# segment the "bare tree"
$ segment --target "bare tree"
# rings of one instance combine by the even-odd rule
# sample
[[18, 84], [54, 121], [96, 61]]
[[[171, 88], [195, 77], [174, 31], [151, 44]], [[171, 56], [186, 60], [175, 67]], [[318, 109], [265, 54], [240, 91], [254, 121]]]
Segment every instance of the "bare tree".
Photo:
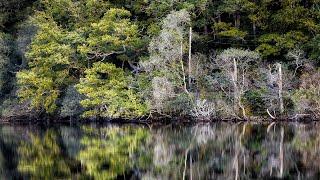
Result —
[[293, 64], [295, 67], [294, 73], [293, 76], [296, 76], [296, 74], [299, 69], [300, 68], [304, 67], [308, 60], [308, 59], [305, 58], [305, 54], [303, 50], [297, 48], [288, 52], [287, 57], [288, 59], [292, 59], [294, 60]]
[[267, 68], [261, 67], [259, 70], [260, 76], [261, 78], [257, 84], [258, 87], [267, 91], [263, 94], [263, 98], [266, 106], [266, 111], [271, 118], [274, 119], [284, 115], [285, 111], [284, 97], [289, 97], [289, 89], [291, 89], [293, 85], [293, 83], [295, 79], [294, 73], [291, 72], [293, 71], [288, 70], [288, 67], [284, 66], [285, 65], [278, 63], [272, 64], [266, 65], [264, 65], [268, 67]]
[[246, 111], [244, 105], [241, 100], [245, 92], [248, 90], [250, 81], [248, 81], [249, 75], [248, 70], [249, 72], [249, 64], [259, 59], [259, 54], [255, 52], [247, 50], [243, 50], [230, 48], [230, 49], [225, 50], [219, 55], [217, 57], [215, 61], [216, 66], [221, 70], [227, 81], [232, 88], [231, 92], [226, 93], [227, 96], [232, 96], [234, 111], [238, 113], [239, 109], [243, 118], [247, 119]]
[[[172, 97], [173, 94], [185, 93], [189, 94], [187, 87], [187, 81], [186, 77], [184, 57], [185, 53], [184, 52], [185, 48], [184, 43], [186, 38], [184, 37], [187, 35], [186, 28], [190, 23], [190, 17], [189, 13], [185, 10], [178, 11], [173, 11], [163, 20], [162, 29], [160, 32], [159, 36], [153, 38], [149, 45], [149, 50], [150, 56], [148, 61], [141, 62], [141, 65], [146, 72], [150, 74], [153, 79], [152, 83], [153, 91], [153, 101], [156, 101], [157, 110], [161, 110], [160, 105], [164, 105], [166, 99], [163, 97]], [[165, 92], [168, 94], [164, 96]]]

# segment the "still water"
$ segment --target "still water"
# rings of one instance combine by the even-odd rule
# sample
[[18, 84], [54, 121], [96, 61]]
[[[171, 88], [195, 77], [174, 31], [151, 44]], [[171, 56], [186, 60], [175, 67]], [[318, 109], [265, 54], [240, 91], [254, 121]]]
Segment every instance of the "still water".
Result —
[[30, 126], [4, 125], [0, 126], [0, 179], [145, 179], [273, 179], [277, 178], [292, 179], [320, 179], [320, 123], [301, 124], [297, 123], [276, 124], [232, 123], [216, 123], [214, 124], [201, 124], [189, 126], [166, 125], [157, 127], [138, 125], [98, 125], [94, 124], [74, 126]]

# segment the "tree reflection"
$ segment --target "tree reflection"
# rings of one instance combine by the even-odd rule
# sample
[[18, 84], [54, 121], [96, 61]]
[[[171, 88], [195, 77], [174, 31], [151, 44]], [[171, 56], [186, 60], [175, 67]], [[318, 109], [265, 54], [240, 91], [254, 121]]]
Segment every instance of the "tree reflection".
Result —
[[86, 168], [87, 174], [91, 176], [95, 179], [113, 179], [121, 176], [123, 177], [130, 176], [135, 173], [134, 168], [139, 166], [143, 168], [147, 164], [146, 161], [148, 161], [147, 153], [143, 153], [143, 148], [147, 140], [149, 135], [147, 130], [143, 128], [123, 127], [120, 128], [115, 126], [107, 127], [106, 128], [96, 129], [89, 127], [83, 127], [85, 134], [81, 142], [83, 146], [83, 150], [81, 150], [78, 157], [81, 162]]
[[57, 136], [55, 132], [49, 129], [45, 134], [43, 138], [40, 138], [39, 136], [32, 133], [30, 135], [30, 142], [22, 142], [22, 143], [18, 150], [20, 158], [18, 166], [18, 170], [23, 173], [30, 175], [32, 179], [67, 178], [71, 176], [71, 169], [66, 159], [63, 155], [60, 147], [57, 142]]
[[[234, 124], [219, 123], [215, 124], [200, 124], [196, 125], [191, 128], [163, 128], [152, 131], [153, 137], [152, 145], [154, 154], [153, 159], [153, 166], [150, 166], [149, 171], [141, 176], [145, 179], [240, 179], [283, 178], [291, 179], [295, 177], [306, 178], [317, 178], [316, 173], [319, 173], [319, 166], [316, 161], [312, 161], [312, 159], [318, 159], [319, 153], [320, 135], [317, 130], [301, 128], [304, 125], [291, 125], [274, 124], [270, 126], [267, 124], [258, 124], [250, 123]], [[306, 174], [306, 172], [314, 172], [311, 174]], [[304, 170], [307, 166], [308, 170]]]
[[[148, 129], [135, 125], [119, 126], [114, 125], [105, 127], [85, 126], [81, 127], [65, 127], [43, 130], [35, 128], [35, 133], [16, 128], [0, 128], [0, 179], [24, 178], [39, 179], [159, 179], [297, 179], [319, 179], [320, 169], [320, 128], [320, 124], [304, 124], [292, 123], [288, 124], [274, 123], [270, 124], [240, 123], [236, 124], [228, 123], [217, 123], [213, 124], [199, 124], [189, 127], [171, 125]], [[23, 175], [10, 176], [17, 168]], [[16, 157], [11, 161], [15, 162], [8, 166], [10, 157]]]

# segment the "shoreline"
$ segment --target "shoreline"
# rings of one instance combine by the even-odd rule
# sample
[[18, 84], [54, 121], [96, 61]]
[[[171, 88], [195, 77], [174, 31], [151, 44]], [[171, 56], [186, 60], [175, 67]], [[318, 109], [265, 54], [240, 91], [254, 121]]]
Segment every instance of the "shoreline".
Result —
[[45, 117], [38, 118], [25, 116], [25, 117], [0, 118], [0, 124], [18, 124], [25, 125], [23, 124], [34, 125], [38, 124], [47, 125], [52, 125], [59, 124], [57, 125], [67, 124], [71, 125], [84, 124], [96, 123], [97, 124], [129, 124], [160, 125], [175, 124], [184, 125], [188, 125], [206, 123], [217, 123], [221, 122], [230, 123], [262, 123], [260, 124], [267, 123], [290, 123], [294, 122], [303, 123], [319, 122], [320, 119], [312, 118], [298, 118], [294, 119], [286, 118], [277, 118], [279, 119], [266, 118], [239, 119], [234, 118], [232, 119], [193, 119], [189, 117], [182, 117], [170, 118], [166, 117], [152, 118], [154, 119], [148, 118], [126, 119], [116, 118], [118, 119], [102, 118], [94, 119], [84, 118], [86, 119], [78, 118], [72, 118], [74, 119], [67, 118]]

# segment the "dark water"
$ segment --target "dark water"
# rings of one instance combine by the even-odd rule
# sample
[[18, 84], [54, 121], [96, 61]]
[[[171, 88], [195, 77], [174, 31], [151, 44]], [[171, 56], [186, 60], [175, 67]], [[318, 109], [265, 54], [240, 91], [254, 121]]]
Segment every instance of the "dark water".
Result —
[[215, 124], [202, 124], [191, 126], [182, 126], [170, 125], [159, 127], [155, 127], [132, 125], [105, 125], [57, 126], [53, 127], [5, 125], [0, 126], [0, 179], [145, 179], [273, 179], [277, 178], [290, 179], [320, 179], [320, 124], [315, 123], [307, 124], [265, 124], [241, 123], [237, 124], [221, 123]]

